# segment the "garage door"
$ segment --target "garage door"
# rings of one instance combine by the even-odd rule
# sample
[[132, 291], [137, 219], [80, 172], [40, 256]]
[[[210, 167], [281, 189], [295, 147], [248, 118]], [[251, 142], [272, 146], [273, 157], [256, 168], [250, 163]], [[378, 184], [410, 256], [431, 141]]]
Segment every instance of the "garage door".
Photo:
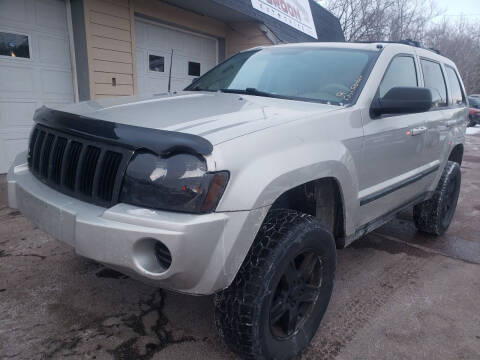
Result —
[[27, 141], [32, 124], [32, 117], [35, 109], [44, 104], [48, 105], [69, 103], [73, 101], [73, 90], [65, 2], [58, 0], [0, 0], [0, 173], [5, 173], [17, 153], [27, 148]]
[[146, 95], [168, 91], [169, 76], [171, 63], [171, 90], [181, 90], [191, 83], [193, 79], [203, 74], [217, 64], [218, 54], [218, 43], [217, 39], [137, 19], [135, 23], [136, 57], [138, 94]]

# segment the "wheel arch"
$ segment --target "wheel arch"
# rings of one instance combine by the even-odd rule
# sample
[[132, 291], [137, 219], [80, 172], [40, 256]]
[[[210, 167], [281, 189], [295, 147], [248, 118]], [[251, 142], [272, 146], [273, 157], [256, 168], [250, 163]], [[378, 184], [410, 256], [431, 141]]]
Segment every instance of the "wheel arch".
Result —
[[332, 176], [328, 176], [306, 182], [285, 191], [279, 195], [271, 207], [270, 211], [278, 209], [290, 209], [305, 213], [320, 219], [324, 224], [333, 234], [338, 247], [343, 247], [342, 239], [345, 237], [345, 213], [344, 196], [341, 185], [338, 179]]
[[462, 163], [464, 151], [464, 145], [462, 144], [457, 144], [451, 151], [449, 156], [448, 159], [449, 161], [453, 161], [461, 165]]

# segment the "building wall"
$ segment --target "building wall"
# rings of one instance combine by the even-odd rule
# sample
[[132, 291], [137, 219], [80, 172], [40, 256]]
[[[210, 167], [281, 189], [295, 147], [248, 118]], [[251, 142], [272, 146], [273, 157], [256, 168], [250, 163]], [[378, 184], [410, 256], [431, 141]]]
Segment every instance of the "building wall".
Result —
[[135, 93], [135, 67], [133, 21], [133, 8], [130, 0], [84, 0], [85, 29], [86, 33], [87, 51], [90, 85], [90, 98], [132, 95]]
[[[88, 67], [88, 81], [91, 100], [104, 97], [133, 95], [137, 92], [136, 87], [135, 45], [134, 23], [135, 14], [170, 25], [223, 39], [225, 43], [225, 52], [227, 57], [247, 48], [263, 45], [271, 45], [272, 41], [263, 33], [258, 22], [238, 22], [229, 24], [154, 0], [83, 0], [83, 5], [85, 20], [85, 32]], [[78, 77], [82, 77], [81, 72]]]
[[240, 51], [257, 46], [272, 45], [272, 41], [260, 30], [260, 24], [253, 22], [236, 22], [228, 24], [229, 28], [227, 33], [226, 44], [226, 56], [229, 57]]

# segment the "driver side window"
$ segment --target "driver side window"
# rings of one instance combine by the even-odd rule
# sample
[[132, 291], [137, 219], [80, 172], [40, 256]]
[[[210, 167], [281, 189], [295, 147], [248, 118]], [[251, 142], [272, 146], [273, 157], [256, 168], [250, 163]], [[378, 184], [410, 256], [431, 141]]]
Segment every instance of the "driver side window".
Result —
[[383, 97], [389, 90], [395, 87], [417, 87], [418, 85], [417, 74], [415, 64], [413, 57], [409, 56], [405, 56], [401, 55], [394, 58], [389, 65], [380, 85], [379, 90], [379, 98]]

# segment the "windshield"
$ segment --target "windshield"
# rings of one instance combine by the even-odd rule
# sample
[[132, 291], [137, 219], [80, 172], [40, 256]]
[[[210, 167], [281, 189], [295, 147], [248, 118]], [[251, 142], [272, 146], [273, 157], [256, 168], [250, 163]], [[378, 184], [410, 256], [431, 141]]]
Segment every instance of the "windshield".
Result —
[[255, 50], [239, 53], [216, 67], [193, 83], [184, 90], [199, 91], [214, 91], [235, 92], [261, 96], [266, 96], [327, 103], [338, 105], [346, 105], [353, 102], [361, 89], [370, 69], [370, 65], [376, 57], [377, 52], [350, 49], [316, 48], [300, 48], [274, 47], [261, 50]]

